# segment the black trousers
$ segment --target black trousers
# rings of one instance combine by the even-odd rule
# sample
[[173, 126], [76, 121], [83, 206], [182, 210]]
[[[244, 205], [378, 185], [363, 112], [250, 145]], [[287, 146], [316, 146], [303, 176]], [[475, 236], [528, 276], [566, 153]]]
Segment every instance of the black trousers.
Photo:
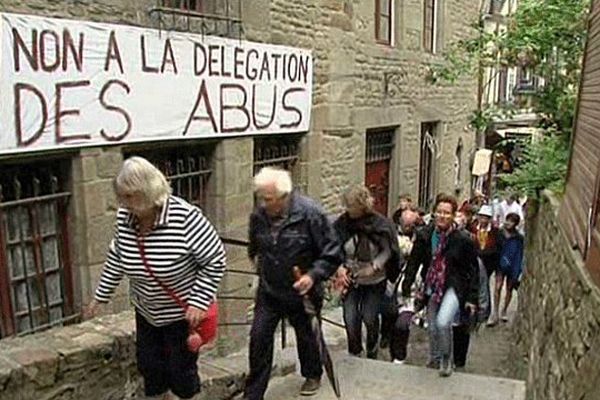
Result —
[[200, 381], [197, 368], [198, 354], [190, 352], [187, 348], [188, 324], [185, 320], [179, 321], [160, 327], [156, 327], [147, 322], [143, 316], [136, 312], [136, 350], [138, 369], [144, 380], [145, 395], [150, 397], [161, 395], [169, 390], [181, 399], [187, 399], [191, 398], [200, 391]]
[[397, 314], [397, 317], [392, 328], [390, 340], [390, 355], [392, 360], [397, 360], [401, 361], [406, 359], [407, 355], [407, 349], [409, 340], [411, 321], [415, 313], [407, 311]]
[[249, 355], [250, 371], [245, 384], [244, 398], [248, 400], [262, 400], [267, 388], [272, 368], [274, 344], [274, 335], [278, 324], [282, 318], [286, 317], [295, 330], [298, 354], [300, 362], [302, 376], [306, 378], [320, 379], [322, 372], [322, 367], [317, 343], [310, 324], [310, 317], [306, 314], [300, 297], [295, 301], [284, 301], [275, 298], [259, 289], [257, 294], [254, 312], [254, 318], [250, 334], [250, 348]]
[[453, 327], [453, 352], [454, 362], [456, 367], [464, 367], [466, 363], [467, 357], [470, 341], [470, 334], [467, 325], [461, 325]]

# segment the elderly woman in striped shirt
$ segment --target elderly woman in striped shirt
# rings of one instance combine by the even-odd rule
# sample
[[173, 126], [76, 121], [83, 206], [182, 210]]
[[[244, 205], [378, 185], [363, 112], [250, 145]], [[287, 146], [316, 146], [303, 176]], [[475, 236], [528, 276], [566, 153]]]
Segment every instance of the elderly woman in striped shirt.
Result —
[[[93, 300], [86, 310], [87, 316], [94, 316], [99, 304], [108, 302], [124, 276], [130, 279], [132, 300], [136, 311], [137, 345], [137, 357], [138, 367], [145, 383], [145, 393], [149, 398], [170, 399], [169, 391], [180, 398], [191, 398], [201, 389], [197, 369], [197, 354], [188, 350], [186, 343], [189, 327], [196, 327], [206, 315], [206, 311], [215, 298], [218, 286], [224, 273], [226, 260], [224, 247], [214, 228], [198, 208], [171, 194], [171, 189], [164, 175], [148, 161], [140, 157], [132, 157], [125, 161], [122, 169], [114, 181], [114, 188], [121, 206], [117, 214], [116, 232], [109, 249], [107, 259]], [[184, 310], [173, 297], [178, 297], [189, 306]], [[168, 288], [173, 293], [167, 293], [164, 286]]]

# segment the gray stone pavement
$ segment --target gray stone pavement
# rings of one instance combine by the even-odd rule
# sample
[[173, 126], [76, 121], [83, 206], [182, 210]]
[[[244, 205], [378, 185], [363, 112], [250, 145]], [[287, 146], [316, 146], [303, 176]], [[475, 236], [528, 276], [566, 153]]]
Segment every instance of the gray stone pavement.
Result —
[[[324, 323], [324, 333], [332, 353], [342, 389], [342, 399], [349, 400], [393, 399], [430, 400], [436, 399], [453, 400], [525, 400], [525, 381], [513, 379], [514, 364], [519, 361], [511, 358], [510, 345], [512, 335], [509, 322], [491, 328], [483, 327], [472, 336], [471, 348], [465, 373], [454, 373], [450, 378], [440, 378], [435, 370], [424, 368], [427, 358], [428, 347], [426, 331], [418, 328], [412, 328], [409, 349], [409, 354], [406, 365], [398, 365], [390, 363], [387, 348], [380, 351], [380, 360], [376, 361], [349, 357], [346, 351], [344, 330], [329, 324]], [[316, 396], [308, 398], [299, 396], [298, 391], [304, 379], [297, 373], [275, 377], [271, 380], [265, 400], [298, 399], [327, 400], [336, 398], [325, 376], [323, 377], [322, 388]], [[341, 322], [341, 309], [327, 310], [325, 316], [329, 319]], [[515, 318], [516, 298], [509, 313], [510, 321]]]

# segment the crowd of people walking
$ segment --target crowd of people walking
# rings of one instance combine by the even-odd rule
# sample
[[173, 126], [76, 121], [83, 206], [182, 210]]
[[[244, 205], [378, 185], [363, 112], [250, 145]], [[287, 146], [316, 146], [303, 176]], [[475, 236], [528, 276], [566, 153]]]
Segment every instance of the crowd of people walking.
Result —
[[[488, 202], [481, 194], [459, 205], [455, 197], [442, 193], [437, 196], [430, 213], [415, 207], [409, 195], [401, 195], [392, 219], [378, 213], [373, 208], [374, 198], [364, 185], [351, 186], [342, 196], [343, 213], [333, 221], [314, 200], [294, 191], [290, 173], [266, 166], [254, 178], [257, 206], [249, 218], [248, 255], [258, 274], [258, 279], [249, 347], [249, 371], [242, 397], [247, 400], [261, 400], [266, 392], [272, 368], [275, 330], [282, 318], [287, 318], [295, 330], [298, 356], [304, 381], [299, 394], [312, 396], [320, 388], [325, 344], [318, 324], [326, 287], [341, 293], [349, 354], [358, 357], [378, 358], [380, 349], [388, 347], [393, 363], [406, 361], [411, 327], [416, 324], [426, 327], [429, 337], [429, 367], [439, 369], [440, 376], [447, 377], [466, 364], [471, 331], [485, 321], [490, 327], [507, 320], [507, 310], [522, 273], [523, 255], [523, 211], [516, 196], [511, 195], [502, 201]], [[100, 305], [109, 301], [123, 277], [129, 277], [132, 299], [136, 312], [137, 360], [147, 398], [168, 399], [173, 394], [183, 399], [193, 397], [200, 389], [197, 367], [197, 348], [190, 347], [190, 337], [210, 314], [226, 264], [225, 249], [214, 228], [198, 208], [173, 195], [165, 176], [144, 158], [134, 157], [126, 160], [113, 185], [120, 204], [115, 232], [94, 298], [84, 314], [93, 316]], [[501, 290], [506, 289], [505, 304], [500, 308]], [[494, 291], [490, 291], [489, 283], [493, 275], [495, 279]], [[363, 324], [366, 328], [366, 340], [363, 344]]]

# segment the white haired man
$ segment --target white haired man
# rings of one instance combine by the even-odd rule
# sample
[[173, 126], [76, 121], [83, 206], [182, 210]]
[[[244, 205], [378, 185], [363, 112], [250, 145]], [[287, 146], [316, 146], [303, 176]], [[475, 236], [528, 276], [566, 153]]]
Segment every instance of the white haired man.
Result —
[[[249, 229], [249, 257], [254, 263], [259, 274], [259, 281], [254, 312], [254, 319], [250, 335], [250, 372], [247, 379], [243, 397], [248, 400], [262, 400], [268, 385], [272, 367], [275, 330], [280, 320], [286, 316], [295, 329], [302, 374], [306, 379], [300, 391], [301, 395], [313, 395], [319, 390], [322, 368], [316, 339], [311, 329], [310, 320], [304, 309], [302, 297], [308, 294], [318, 310], [322, 304], [323, 292], [321, 282], [328, 279], [342, 262], [341, 250], [328, 218], [316, 202], [292, 190], [292, 182], [288, 171], [265, 167], [254, 177], [255, 191], [261, 203], [250, 216]], [[299, 267], [304, 274], [298, 281], [294, 279], [294, 267]]]
[[[195, 327], [205, 318], [208, 307], [214, 300], [226, 263], [224, 247], [214, 228], [198, 208], [171, 194], [171, 189], [164, 175], [148, 161], [140, 157], [133, 157], [126, 160], [114, 183], [114, 188], [121, 206], [117, 213], [116, 233], [109, 249], [107, 259], [93, 300], [85, 311], [85, 317], [92, 317], [96, 312], [99, 304], [108, 302], [124, 276], [128, 276], [131, 286], [132, 298], [136, 312], [136, 350], [138, 368], [144, 380], [144, 387], [147, 398], [172, 399], [170, 392], [182, 399], [192, 398], [201, 389], [197, 368], [198, 354], [188, 350], [186, 343], [190, 326]], [[154, 276], [166, 285], [181, 299], [189, 306], [184, 310], [171, 295], [156, 280]]]

